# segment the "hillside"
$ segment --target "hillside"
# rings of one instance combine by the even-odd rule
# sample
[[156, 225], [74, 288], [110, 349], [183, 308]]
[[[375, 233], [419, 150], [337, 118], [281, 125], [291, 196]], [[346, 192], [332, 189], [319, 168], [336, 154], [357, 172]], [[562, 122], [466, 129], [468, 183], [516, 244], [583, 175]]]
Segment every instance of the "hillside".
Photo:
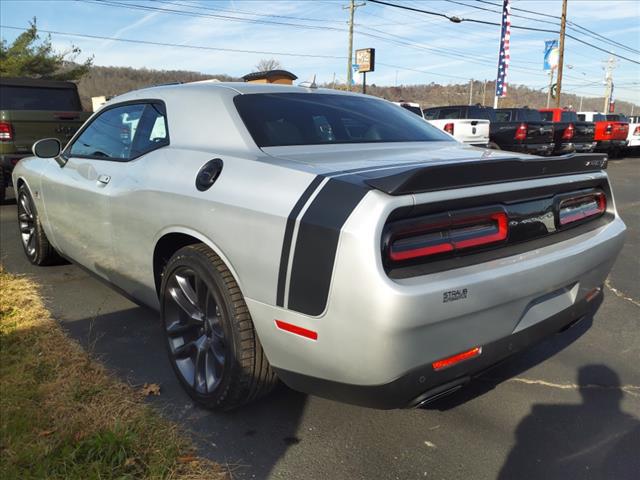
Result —
[[[189, 82], [215, 78], [224, 81], [240, 80], [225, 74], [208, 75], [190, 71], [174, 71], [139, 69], [124, 67], [114, 67], [94, 66], [88, 74], [78, 82], [81, 99], [86, 109], [91, 109], [91, 97], [104, 95], [109, 97], [147, 86], [177, 82]], [[433, 83], [420, 85], [405, 85], [396, 87], [368, 86], [368, 93], [393, 101], [403, 100], [421, 103], [423, 107], [469, 103], [469, 84], [445, 85]], [[521, 85], [509, 85], [508, 97], [500, 100], [500, 106], [506, 107], [526, 105], [533, 108], [545, 107], [546, 103], [546, 93]], [[602, 110], [604, 98], [583, 97], [582, 110]], [[474, 81], [472, 103], [482, 103], [484, 82]], [[577, 110], [580, 106], [580, 97], [573, 95], [563, 95], [563, 106], [571, 105]], [[494, 82], [487, 82], [484, 102], [487, 106], [494, 104], [492, 95]], [[627, 102], [618, 102], [615, 111], [630, 114], [631, 104]], [[636, 114], [640, 109], [637, 105], [634, 110]], [[336, 88], [344, 88], [344, 85], [337, 85]]]

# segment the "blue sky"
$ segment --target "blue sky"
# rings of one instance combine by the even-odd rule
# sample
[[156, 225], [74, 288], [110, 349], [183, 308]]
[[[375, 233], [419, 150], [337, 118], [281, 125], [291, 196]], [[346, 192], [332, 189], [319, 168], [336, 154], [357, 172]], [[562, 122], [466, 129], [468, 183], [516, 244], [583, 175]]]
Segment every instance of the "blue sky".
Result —
[[[36, 15], [40, 29], [115, 38], [273, 53], [246, 53], [207, 49], [203, 50], [74, 37], [52, 34], [55, 46], [63, 51], [73, 44], [83, 49], [81, 58], [94, 54], [94, 64], [140, 67], [169, 70], [182, 69], [239, 76], [249, 72], [260, 59], [274, 57], [305, 81], [316, 75], [319, 82], [330, 82], [335, 74], [339, 82], [346, 79], [347, 11], [342, 8], [349, 0], [282, 0], [274, 1], [250, 0], [107, 0], [108, 4], [87, 0], [1, 0], [0, 6], [1, 25], [23, 27]], [[377, 71], [368, 75], [368, 82], [383, 85], [428, 83], [463, 83], [471, 78], [482, 80], [495, 78], [500, 27], [473, 23], [453, 23], [444, 18], [407, 11], [368, 2], [355, 13], [354, 48], [376, 47]], [[630, 47], [640, 51], [640, 0], [568, 0], [568, 20]], [[568, 38], [565, 59], [564, 91], [587, 96], [603, 95], [604, 62], [609, 55]], [[554, 38], [554, 34], [513, 29], [511, 39], [511, 63], [508, 82], [543, 89], [549, 81], [542, 69], [543, 42]], [[386, 1], [476, 20], [500, 21], [500, 0], [490, 0], [495, 6], [473, 0]], [[513, 7], [545, 13], [547, 17], [516, 11], [511, 12], [536, 19], [512, 17], [512, 24], [554, 30], [559, 28], [546, 22], [555, 22], [561, 11], [561, 0], [512, 0]], [[640, 65], [618, 59], [614, 72], [615, 98], [640, 103]], [[637, 60], [640, 55], [607, 44], [574, 30], [568, 32], [609, 51]], [[10, 42], [21, 32], [2, 27], [1, 36]], [[325, 56], [330, 58], [291, 56], [284, 53]], [[174, 12], [148, 10], [149, 6]]]

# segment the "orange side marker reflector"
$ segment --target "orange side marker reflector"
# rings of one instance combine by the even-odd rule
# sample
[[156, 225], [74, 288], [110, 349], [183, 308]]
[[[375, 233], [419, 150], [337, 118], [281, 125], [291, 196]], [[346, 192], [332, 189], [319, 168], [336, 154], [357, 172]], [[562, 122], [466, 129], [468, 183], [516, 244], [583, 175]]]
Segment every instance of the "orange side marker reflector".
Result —
[[312, 340], [317, 340], [318, 336], [317, 332], [309, 330], [299, 326], [284, 322], [280, 320], [275, 320], [276, 326], [280, 329], [288, 332], [293, 333]]
[[601, 291], [601, 289], [600, 287], [596, 287], [588, 292], [585, 297], [586, 301], [589, 302], [595, 298]]
[[482, 347], [475, 347], [467, 351], [459, 353], [450, 357], [445, 358], [432, 363], [432, 366], [435, 371], [443, 370], [463, 361], [479, 356], [482, 352]]

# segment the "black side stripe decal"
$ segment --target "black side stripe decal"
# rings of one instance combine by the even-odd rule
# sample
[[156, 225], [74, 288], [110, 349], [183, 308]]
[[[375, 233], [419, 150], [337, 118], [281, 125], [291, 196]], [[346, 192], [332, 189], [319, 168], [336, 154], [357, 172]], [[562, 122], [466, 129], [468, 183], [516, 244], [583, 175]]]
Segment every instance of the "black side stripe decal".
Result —
[[289, 285], [288, 308], [312, 316], [320, 315], [326, 307], [340, 232], [347, 219], [370, 188], [331, 178], [323, 187], [309, 206], [300, 221], [293, 259]]
[[303, 193], [294, 206], [287, 219], [279, 269], [276, 305], [284, 307], [284, 298], [288, 265], [295, 223], [297, 217], [304, 206], [323, 180], [322, 176], [316, 176]]

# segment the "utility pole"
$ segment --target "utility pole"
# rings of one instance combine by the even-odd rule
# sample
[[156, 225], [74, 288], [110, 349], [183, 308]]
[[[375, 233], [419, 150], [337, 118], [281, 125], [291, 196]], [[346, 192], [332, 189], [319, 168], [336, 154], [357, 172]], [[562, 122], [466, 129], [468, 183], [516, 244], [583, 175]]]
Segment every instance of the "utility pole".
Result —
[[469, 101], [469, 105], [472, 105], [473, 101], [473, 79], [471, 79], [470, 82], [470, 86]]
[[614, 57], [610, 56], [607, 62], [605, 77], [605, 95], [603, 113], [608, 113], [613, 89], [613, 80], [612, 76], [613, 74], [613, 70], [616, 66], [616, 61]]
[[580, 98], [580, 102], [578, 111], [582, 111], [583, 102], [584, 96], [581, 96]]
[[553, 73], [554, 69], [552, 67], [549, 72], [549, 85], [547, 97], [546, 108], [549, 108], [550, 106], [552, 94], [553, 82]]
[[341, 7], [344, 9], [349, 9], [349, 26], [348, 49], [348, 54], [347, 77], [347, 90], [351, 90], [352, 78], [352, 73], [353, 38], [354, 13], [357, 8], [366, 4], [364, 2], [356, 5], [355, 0], [350, 0], [349, 6]]
[[485, 98], [486, 92], [487, 80], [485, 80], [483, 84], [483, 89], [482, 104], [484, 107], [485, 103]]
[[559, 46], [559, 53], [558, 72], [557, 77], [556, 100], [556, 107], [560, 109], [561, 103], [561, 91], [563, 71], [564, 52], [565, 44], [566, 17], [567, 15], [567, 0], [563, 0], [561, 20], [561, 24]]

